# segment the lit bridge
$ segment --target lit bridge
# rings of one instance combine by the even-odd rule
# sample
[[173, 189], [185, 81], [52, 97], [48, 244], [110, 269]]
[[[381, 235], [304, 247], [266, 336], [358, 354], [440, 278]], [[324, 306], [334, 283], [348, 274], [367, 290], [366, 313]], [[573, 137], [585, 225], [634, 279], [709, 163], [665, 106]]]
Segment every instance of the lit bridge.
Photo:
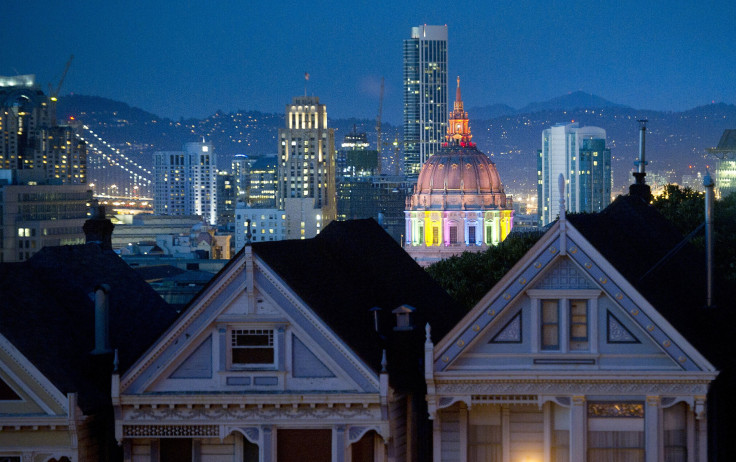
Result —
[[86, 142], [88, 154], [87, 159], [87, 179], [96, 196], [108, 196], [124, 198], [152, 198], [153, 175], [151, 170], [147, 169], [111, 145], [86, 125], [80, 123], [75, 125], [75, 136], [81, 140]]

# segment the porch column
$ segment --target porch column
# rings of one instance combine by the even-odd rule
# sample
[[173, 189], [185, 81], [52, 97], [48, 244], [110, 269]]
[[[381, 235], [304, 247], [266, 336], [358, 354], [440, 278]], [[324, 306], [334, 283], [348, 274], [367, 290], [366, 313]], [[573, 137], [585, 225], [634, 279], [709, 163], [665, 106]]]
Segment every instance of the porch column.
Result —
[[660, 446], [661, 442], [660, 437], [660, 400], [659, 396], [646, 396], [645, 419], [645, 448], [646, 454], [645, 458], [646, 462], [660, 462]]
[[501, 409], [501, 419], [502, 441], [502, 462], [511, 462], [510, 455], [510, 445], [511, 441], [510, 428], [510, 409], [508, 405], [504, 404]]
[[343, 425], [333, 426], [333, 436], [332, 451], [333, 455], [332, 458], [333, 462], [345, 462], [345, 456], [347, 449], [346, 445], [345, 432], [345, 426]]
[[441, 462], [442, 458], [442, 452], [441, 440], [442, 436], [441, 419], [441, 412], [437, 411], [435, 414], [434, 420], [432, 421], [433, 429], [433, 462]]
[[588, 431], [587, 430], [587, 405], [585, 396], [573, 396], [570, 412], [570, 461], [582, 461], [586, 460], [586, 443]]
[[275, 461], [273, 433], [273, 426], [269, 425], [261, 426], [261, 432], [262, 444], [260, 450], [260, 462], [273, 462]]
[[696, 429], [698, 444], [698, 462], [707, 462], [708, 458], [707, 420], [706, 403], [704, 395], [703, 397], [696, 397], [695, 404], [695, 413], [697, 420], [697, 431]]
[[552, 403], [548, 401], [543, 404], [543, 411], [544, 439], [543, 443], [544, 445], [544, 449], [543, 458], [544, 462], [551, 462], [551, 450], [553, 442], [552, 433], [553, 429], [552, 412]]
[[468, 458], [468, 434], [469, 430], [468, 419], [469, 416], [467, 404], [461, 401], [459, 409], [459, 462], [467, 462]]

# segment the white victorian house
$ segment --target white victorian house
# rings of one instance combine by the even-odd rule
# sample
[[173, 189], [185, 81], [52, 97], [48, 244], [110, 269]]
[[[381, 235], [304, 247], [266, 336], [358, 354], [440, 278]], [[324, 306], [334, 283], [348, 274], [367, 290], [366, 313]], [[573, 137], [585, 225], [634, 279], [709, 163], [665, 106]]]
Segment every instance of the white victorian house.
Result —
[[[428, 339], [425, 345], [425, 373], [429, 411], [433, 424], [433, 461], [554, 462], [602, 461], [707, 462], [706, 394], [717, 373], [713, 365], [664, 317], [670, 304], [655, 305], [642, 294], [649, 276], [631, 277], [652, 266], [652, 255], [629, 255], [648, 244], [657, 247], [656, 239], [677, 243], [656, 228], [661, 223], [650, 216], [649, 206], [635, 196], [619, 197], [603, 214], [565, 217], [565, 212], [541, 239], [457, 325], [435, 345]], [[633, 243], [618, 226], [647, 227], [640, 242]], [[587, 236], [597, 233], [610, 258], [606, 258]], [[674, 294], [685, 287], [667, 287]], [[610, 260], [620, 261], [618, 269]]]
[[[113, 400], [116, 416], [115, 434], [124, 451], [125, 461], [296, 461], [365, 462], [417, 460], [430, 441], [418, 437], [427, 425], [422, 365], [423, 330], [412, 330], [412, 316], [422, 323], [433, 320], [450, 328], [453, 323], [445, 313], [453, 306], [450, 299], [372, 219], [353, 222], [334, 222], [314, 239], [260, 243], [246, 246], [190, 304], [177, 321], [139, 361], [113, 381]], [[411, 387], [417, 383], [421, 385], [417, 394]], [[401, 284], [412, 279], [416, 284]]]

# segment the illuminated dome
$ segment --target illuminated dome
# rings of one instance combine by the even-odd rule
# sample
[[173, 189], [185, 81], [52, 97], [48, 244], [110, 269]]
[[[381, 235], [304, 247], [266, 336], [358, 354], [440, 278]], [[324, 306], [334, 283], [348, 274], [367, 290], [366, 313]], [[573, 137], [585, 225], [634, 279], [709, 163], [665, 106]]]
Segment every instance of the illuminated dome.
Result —
[[[427, 160], [420, 172], [414, 195], [411, 200], [411, 207], [424, 207], [431, 208], [442, 205], [459, 205], [479, 207], [506, 207], [506, 199], [500, 177], [494, 163], [471, 143], [463, 143], [464, 145], [457, 144], [449, 144]], [[458, 196], [455, 200], [449, 198], [439, 199], [443, 196]]]
[[459, 78], [454, 109], [450, 114], [446, 142], [440, 150], [426, 161], [420, 171], [413, 195], [408, 199], [405, 213], [406, 229], [404, 248], [420, 265], [427, 265], [446, 257], [468, 251], [479, 251], [503, 241], [513, 227], [513, 214], [511, 199], [507, 199], [495, 164], [471, 142], [468, 115], [463, 109]]

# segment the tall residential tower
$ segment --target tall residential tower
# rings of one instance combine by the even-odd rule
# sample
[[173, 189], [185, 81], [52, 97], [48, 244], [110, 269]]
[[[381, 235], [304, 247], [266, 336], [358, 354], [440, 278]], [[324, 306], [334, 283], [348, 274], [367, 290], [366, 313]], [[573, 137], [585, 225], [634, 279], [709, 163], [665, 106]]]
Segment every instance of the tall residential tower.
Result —
[[411, 38], [403, 41], [404, 126], [404, 174], [416, 176], [427, 159], [439, 150], [447, 131], [448, 112], [447, 43], [448, 35], [447, 26], [433, 26], [424, 25], [412, 28]]
[[559, 212], [559, 201], [558, 178], [561, 173], [565, 178], [565, 202], [567, 210], [571, 212], [599, 212], [610, 204], [612, 183], [611, 162], [611, 151], [605, 145], [606, 135], [605, 129], [590, 126], [579, 127], [577, 123], [556, 125], [543, 131], [542, 140], [542, 149], [538, 151], [538, 212], [541, 225], [546, 225], [557, 219]]

